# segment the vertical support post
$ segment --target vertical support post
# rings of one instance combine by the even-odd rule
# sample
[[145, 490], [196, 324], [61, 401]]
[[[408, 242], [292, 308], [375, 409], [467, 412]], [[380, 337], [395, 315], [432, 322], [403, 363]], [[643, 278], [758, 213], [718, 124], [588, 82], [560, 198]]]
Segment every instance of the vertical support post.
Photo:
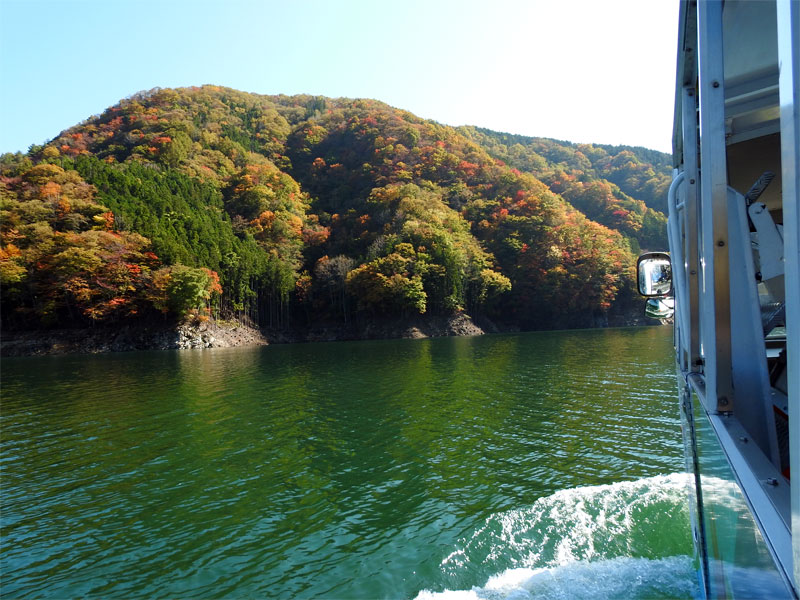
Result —
[[786, 324], [790, 445], [792, 525], [793, 572], [795, 591], [800, 593], [800, 4], [795, 0], [779, 0], [777, 4], [781, 147], [785, 274]]
[[697, 3], [698, 19], [698, 38], [705, 41], [699, 47], [698, 65], [700, 80], [700, 162], [702, 171], [701, 198], [703, 281], [704, 290], [702, 312], [703, 339], [705, 358], [706, 399], [712, 404], [706, 407], [710, 412], [727, 412], [733, 410], [733, 395], [730, 336], [730, 297], [728, 244], [727, 175], [725, 134], [724, 77], [722, 26], [722, 0], [707, 0]]
[[698, 250], [699, 238], [699, 195], [697, 154], [697, 100], [693, 80], [692, 85], [684, 87], [682, 91], [682, 121], [683, 153], [685, 180], [685, 211], [686, 219], [684, 247], [684, 268], [687, 275], [687, 292], [689, 319], [688, 360], [688, 372], [702, 372], [702, 364], [700, 346], [699, 297], [699, 276], [700, 270]]

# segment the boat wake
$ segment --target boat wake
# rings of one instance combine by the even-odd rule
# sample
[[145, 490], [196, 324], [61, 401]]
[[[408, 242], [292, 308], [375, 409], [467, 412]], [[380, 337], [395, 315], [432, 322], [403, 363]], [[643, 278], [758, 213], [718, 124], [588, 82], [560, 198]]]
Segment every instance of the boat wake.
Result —
[[688, 598], [699, 597], [699, 587], [695, 580], [695, 570], [691, 556], [677, 556], [655, 560], [625, 557], [595, 562], [578, 561], [560, 567], [532, 569], [523, 568], [511, 569], [490, 578], [484, 586], [461, 591], [445, 591], [436, 593], [424, 590], [417, 596], [417, 600], [483, 600], [572, 599], [577, 600], [618, 599]]
[[[424, 590], [417, 596], [419, 600], [437, 598], [523, 599], [528, 598], [686, 598], [700, 595], [693, 562], [688, 505], [688, 476], [683, 473], [605, 485], [567, 489], [538, 500], [530, 507], [491, 515], [480, 528], [460, 540], [457, 548], [444, 559], [440, 566], [445, 584], [440, 591]], [[470, 585], [470, 581], [487, 581], [481, 587]]]

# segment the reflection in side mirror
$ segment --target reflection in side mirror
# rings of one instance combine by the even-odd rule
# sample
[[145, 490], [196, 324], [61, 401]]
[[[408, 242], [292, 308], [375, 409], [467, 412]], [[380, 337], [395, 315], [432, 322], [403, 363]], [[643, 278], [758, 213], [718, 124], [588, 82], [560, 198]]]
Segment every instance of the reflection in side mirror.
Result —
[[649, 298], [646, 303], [645, 314], [648, 317], [659, 320], [665, 323], [671, 322], [674, 314], [674, 298], [669, 297], [665, 298]]
[[663, 297], [671, 294], [672, 288], [671, 265], [668, 253], [648, 253], [641, 255], [637, 261], [638, 285], [638, 290], [641, 295], [648, 297]]

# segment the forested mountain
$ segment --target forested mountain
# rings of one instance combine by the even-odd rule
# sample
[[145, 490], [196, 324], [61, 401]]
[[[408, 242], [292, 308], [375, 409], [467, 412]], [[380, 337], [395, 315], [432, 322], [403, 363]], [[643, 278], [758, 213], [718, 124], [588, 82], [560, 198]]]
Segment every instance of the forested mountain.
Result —
[[317, 321], [342, 322], [357, 319], [466, 311], [525, 328], [585, 325], [616, 303], [630, 302], [635, 251], [665, 247], [663, 201], [669, 179], [667, 156], [642, 149], [584, 145], [502, 134], [480, 129], [446, 127], [376, 101], [300, 96], [261, 96], [213, 86], [157, 90], [136, 94], [25, 154], [4, 154], [0, 159], [0, 275], [3, 327], [26, 328], [68, 324], [113, 323], [133, 318], [182, 317], [189, 313], [248, 317], [261, 326], [287, 328]]
[[530, 172], [590, 218], [619, 231], [634, 242], [633, 250], [666, 248], [666, 198], [671, 179], [671, 163], [669, 155], [640, 147], [581, 144], [501, 133], [473, 127], [459, 127], [458, 131], [483, 147], [493, 156], [522, 171]]

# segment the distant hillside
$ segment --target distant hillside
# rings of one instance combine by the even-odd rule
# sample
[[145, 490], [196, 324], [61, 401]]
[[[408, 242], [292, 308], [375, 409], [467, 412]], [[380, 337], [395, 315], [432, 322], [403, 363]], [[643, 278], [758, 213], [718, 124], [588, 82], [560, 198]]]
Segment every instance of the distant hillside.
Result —
[[520, 170], [532, 173], [589, 217], [624, 234], [644, 249], [666, 249], [666, 196], [671, 180], [671, 155], [639, 147], [581, 144], [501, 133], [473, 127], [462, 127], [458, 130], [467, 137], [480, 144], [493, 156]]
[[27, 153], [0, 156], [0, 274], [3, 326], [17, 328], [207, 315], [249, 318], [262, 326], [287, 329], [312, 323], [418, 315], [445, 315], [463, 311], [521, 328], [584, 326], [598, 321], [610, 308], [632, 302], [632, 266], [639, 247], [665, 248], [664, 215], [659, 211], [669, 178], [666, 155], [643, 149], [585, 145], [502, 134], [480, 129], [446, 127], [376, 101], [302, 96], [261, 96], [213, 86], [156, 90], [136, 94]]

